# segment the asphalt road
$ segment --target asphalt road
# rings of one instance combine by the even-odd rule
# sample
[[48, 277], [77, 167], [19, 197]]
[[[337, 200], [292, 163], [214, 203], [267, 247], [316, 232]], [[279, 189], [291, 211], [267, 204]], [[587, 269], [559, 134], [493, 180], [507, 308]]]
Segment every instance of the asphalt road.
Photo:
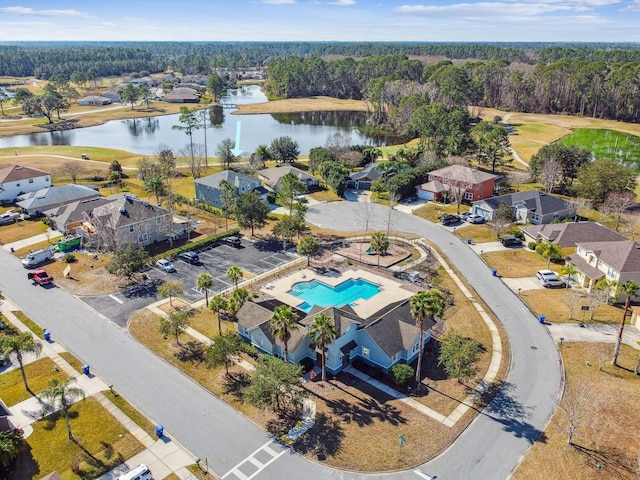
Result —
[[[279, 446], [271, 442], [264, 432], [224, 403], [133, 340], [128, 334], [72, 296], [58, 288], [41, 289], [34, 295], [26, 277], [26, 272], [12, 255], [0, 250], [0, 289], [38, 323], [46, 328], [72, 352], [128, 399], [158, 423], [162, 423], [167, 431], [198, 457], [207, 459], [211, 469], [226, 480], [244, 478], [234, 473], [236, 468], [246, 477], [274, 480], [301, 478], [334, 479], [364, 479], [373, 477], [329, 469], [294, 454], [283, 454]], [[561, 384], [560, 360], [553, 341], [544, 328], [498, 278], [491, 276], [489, 270], [467, 246], [443, 228], [405, 214], [393, 212], [392, 229], [416, 233], [438, 243], [443, 251], [500, 318], [509, 334], [512, 350], [512, 365], [502, 392], [462, 435], [454, 445], [438, 458], [421, 467], [421, 471], [442, 479], [480, 478], [486, 480], [506, 478], [543, 429], [552, 412]], [[310, 222], [341, 230], [360, 230], [361, 211], [355, 203], [341, 202], [310, 207], [307, 217]], [[386, 230], [388, 217], [386, 208], [374, 204], [370, 228]], [[411, 470], [374, 476], [387, 479], [415, 479], [426, 478]], [[264, 467], [259, 469], [249, 459], [255, 457]]]

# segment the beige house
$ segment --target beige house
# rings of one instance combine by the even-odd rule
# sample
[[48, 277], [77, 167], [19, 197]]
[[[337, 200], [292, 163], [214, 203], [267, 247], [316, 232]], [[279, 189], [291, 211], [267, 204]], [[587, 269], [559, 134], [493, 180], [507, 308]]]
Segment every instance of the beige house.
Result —
[[566, 257], [567, 264], [573, 264], [578, 271], [578, 282], [581, 286], [591, 290], [599, 280], [604, 279], [621, 283], [631, 280], [640, 283], [640, 243], [632, 241], [607, 241], [603, 242], [588, 242], [578, 243], [576, 253]]
[[177, 227], [174, 223], [173, 214], [168, 210], [141, 200], [132, 195], [125, 195], [105, 205], [94, 208], [91, 213], [85, 213], [85, 220], [81, 232], [89, 244], [112, 251], [120, 250], [131, 244], [135, 246], [144, 246], [178, 237], [187, 233], [184, 226]]

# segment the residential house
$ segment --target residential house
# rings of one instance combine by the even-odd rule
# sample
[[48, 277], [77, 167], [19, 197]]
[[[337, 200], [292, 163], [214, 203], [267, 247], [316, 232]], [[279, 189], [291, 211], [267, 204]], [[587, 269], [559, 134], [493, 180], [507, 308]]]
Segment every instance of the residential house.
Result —
[[473, 214], [481, 215], [488, 221], [492, 220], [495, 212], [501, 204], [506, 204], [511, 208], [517, 222], [537, 224], [548, 224], [555, 220], [559, 221], [568, 218], [573, 218], [575, 215], [575, 207], [570, 202], [566, 201], [561, 198], [535, 190], [529, 190], [490, 198], [473, 202], [472, 207]]
[[80, 98], [77, 102], [78, 105], [85, 106], [92, 105], [90, 106], [103, 105], [107, 105], [112, 103], [112, 99], [108, 97], [99, 95], [91, 95]]
[[258, 176], [265, 184], [275, 191], [279, 190], [282, 178], [289, 173], [293, 173], [298, 179], [307, 186], [307, 192], [312, 191], [318, 188], [320, 180], [316, 177], [295, 167], [287, 165], [281, 165], [283, 166], [268, 168], [258, 171]]
[[524, 234], [526, 243], [533, 241], [539, 243], [546, 241], [558, 244], [563, 248], [575, 248], [576, 244], [584, 242], [601, 242], [608, 241], [612, 242], [629, 240], [626, 237], [596, 222], [565, 222], [557, 223], [523, 226], [520, 228]]
[[420, 186], [416, 187], [416, 193], [418, 198], [438, 201], [450, 199], [452, 192], [452, 188], [464, 190], [459, 193], [463, 196], [462, 201], [468, 202], [472, 202], [491, 197], [494, 191], [495, 185], [495, 181], [498, 176], [469, 167], [461, 165], [449, 165], [449, 166], [433, 171], [428, 174], [428, 181]]
[[222, 204], [220, 188], [220, 182], [225, 181], [229, 182], [235, 189], [236, 195], [241, 195], [250, 191], [257, 191], [261, 199], [266, 200], [267, 196], [267, 192], [261, 184], [260, 180], [256, 178], [229, 170], [226, 170], [221, 172], [204, 177], [199, 178], [194, 181], [195, 185], [195, 198], [199, 201], [218, 208], [222, 208]]
[[199, 103], [200, 99], [200, 93], [196, 90], [192, 88], [186, 87], [177, 87], [172, 90], [171, 93], [167, 94], [163, 97], [164, 101], [171, 103]]
[[369, 163], [361, 170], [350, 174], [347, 180], [347, 187], [359, 190], [370, 190], [373, 182], [383, 176], [384, 172], [378, 169], [382, 163]]
[[26, 193], [34, 192], [51, 186], [51, 175], [44, 171], [30, 167], [18, 165], [11, 165], [0, 169], [0, 202], [12, 202], [22, 195]]
[[90, 214], [94, 208], [113, 202], [114, 198], [97, 197], [77, 201], [50, 209], [43, 212], [43, 215], [49, 218], [52, 223], [51, 228], [59, 231], [64, 234], [76, 233], [76, 229], [81, 228], [86, 219], [86, 214]]
[[[419, 351], [419, 331], [410, 312], [409, 300], [401, 300], [386, 306], [366, 319], [360, 318], [350, 306], [321, 308], [316, 306], [305, 317], [298, 320], [299, 328], [293, 331], [288, 347], [290, 362], [297, 362], [308, 358], [320, 365], [322, 352], [312, 343], [308, 334], [309, 327], [317, 315], [324, 314], [332, 319], [337, 332], [337, 337], [327, 348], [326, 369], [334, 375], [357, 359], [386, 371], [398, 363], [409, 363], [416, 359]], [[282, 343], [271, 335], [269, 321], [273, 314], [273, 305], [258, 304], [251, 302], [246, 302], [236, 315], [238, 320], [238, 332], [242, 338], [266, 353], [282, 356]], [[423, 336], [423, 345], [430, 341], [431, 329], [436, 322], [425, 320]]]
[[630, 240], [622, 241], [582, 242], [577, 244], [576, 253], [566, 257], [566, 262], [573, 265], [578, 271], [578, 282], [581, 286], [591, 290], [599, 280], [604, 279], [617, 282], [620, 284], [630, 280], [640, 283], [640, 243]]
[[78, 201], [83, 200], [100, 197], [100, 193], [96, 189], [85, 186], [73, 184], [65, 184], [67, 185], [52, 186], [19, 196], [19, 200], [16, 204], [26, 213], [30, 215], [38, 215], [45, 211], [64, 205]]
[[170, 210], [143, 201], [132, 195], [124, 195], [107, 204], [96, 207], [90, 213], [84, 212], [85, 223], [79, 232], [85, 237], [85, 242], [112, 251], [120, 250], [131, 244], [137, 247], [174, 239], [187, 232], [175, 230], [173, 214]]
[[116, 87], [100, 94], [102, 95], [99, 96], [109, 99], [112, 103], [121, 101], [121, 98], [119, 93], [119, 89]]
[[0, 398], [0, 432], [3, 432], [12, 430], [15, 428], [11, 422], [9, 417], [12, 415], [11, 412], [4, 402]]

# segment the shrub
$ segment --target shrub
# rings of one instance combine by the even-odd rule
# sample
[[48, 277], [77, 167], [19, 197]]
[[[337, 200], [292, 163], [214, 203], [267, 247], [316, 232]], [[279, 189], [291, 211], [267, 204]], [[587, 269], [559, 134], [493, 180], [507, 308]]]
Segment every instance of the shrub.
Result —
[[527, 245], [528, 249], [535, 251], [537, 246], [537, 243], [534, 241], [530, 241]]
[[64, 261], [67, 263], [73, 263], [76, 261], [76, 257], [74, 253], [70, 252], [67, 252], [64, 256]]
[[217, 243], [226, 237], [240, 234], [238, 228], [232, 229], [213, 235], [207, 237], [201, 240], [195, 241], [173, 249], [164, 252], [153, 257], [151, 262], [155, 262], [160, 259], [169, 257], [170, 258], [174, 257], [183, 252], [194, 251]]
[[42, 220], [42, 223], [49, 227], [53, 226], [52, 225], [52, 220], [50, 218], [46, 217], [42, 217], [41, 222]]
[[415, 374], [414, 369], [410, 365], [404, 364], [396, 364], [391, 368], [391, 372], [393, 376], [394, 382], [399, 385], [404, 385], [413, 378]]

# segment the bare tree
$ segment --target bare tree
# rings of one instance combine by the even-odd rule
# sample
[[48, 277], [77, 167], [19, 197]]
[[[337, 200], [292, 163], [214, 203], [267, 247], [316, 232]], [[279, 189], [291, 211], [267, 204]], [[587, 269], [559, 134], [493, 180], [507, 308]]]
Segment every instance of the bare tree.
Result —
[[572, 320], [576, 308], [583, 302], [584, 296], [580, 291], [573, 289], [564, 296], [563, 301], [569, 308], [569, 320]]
[[[191, 156], [186, 155], [188, 162], [188, 166], [193, 178], [196, 179], [201, 176], [204, 163], [205, 159], [205, 148], [203, 144], [198, 143], [193, 145], [193, 155]], [[179, 152], [182, 156], [186, 152], [185, 148]]]
[[[472, 170], [470, 169], [464, 169], [456, 179], [452, 179], [448, 182], [449, 188], [449, 194], [448, 194], [450, 201], [455, 202], [458, 215], [460, 212], [460, 207], [465, 195], [466, 191], [473, 186], [474, 182]], [[453, 157], [459, 159], [462, 157]]]
[[640, 225], [640, 214], [634, 214], [628, 213], [623, 216], [625, 224], [627, 227], [628, 234], [632, 237], [630, 238], [635, 241], [637, 236], [639, 232], [638, 232]]
[[585, 426], [588, 422], [592, 412], [597, 405], [595, 396], [590, 393], [594, 391], [593, 385], [584, 382], [579, 382], [567, 388], [559, 404], [560, 409], [564, 414], [567, 424], [566, 428], [567, 438], [567, 444], [574, 445], [574, 436], [577, 431]]
[[62, 174], [66, 174], [70, 177], [73, 184], [77, 184], [77, 177], [81, 174], [85, 172], [84, 166], [77, 162], [67, 162], [62, 165], [60, 170]]
[[605, 200], [599, 210], [605, 215], [613, 217], [615, 221], [615, 230], [618, 231], [623, 215], [631, 206], [635, 204], [635, 194], [630, 191], [620, 191], [616, 192], [611, 192], [606, 196]]
[[356, 150], [349, 150], [340, 155], [340, 160], [346, 167], [351, 168], [361, 167], [364, 162], [364, 155], [360, 152]]
[[580, 217], [587, 217], [588, 210], [592, 209], [592, 203], [590, 200], [580, 197], [570, 200], [574, 208], [574, 221], [578, 221]]
[[550, 159], [545, 162], [540, 175], [542, 183], [545, 187], [545, 192], [549, 194], [552, 192], [560, 177], [562, 172], [562, 165], [558, 161]]
[[509, 219], [499, 217], [493, 219], [489, 224], [490, 228], [492, 229], [498, 238], [500, 238], [502, 234], [506, 233], [509, 229], [512, 223]]
[[527, 182], [531, 179], [531, 175], [527, 172], [523, 171], [514, 171], [508, 174], [508, 180], [511, 184], [517, 193], [521, 184]]
[[327, 137], [326, 148], [334, 159], [339, 160], [345, 152], [346, 153], [350, 149], [351, 143], [351, 137], [340, 133], [335, 133]]
[[588, 295], [587, 297], [589, 309], [589, 320], [593, 322], [596, 312], [601, 305], [606, 302], [608, 295], [608, 291], [601, 289], [594, 288]]

